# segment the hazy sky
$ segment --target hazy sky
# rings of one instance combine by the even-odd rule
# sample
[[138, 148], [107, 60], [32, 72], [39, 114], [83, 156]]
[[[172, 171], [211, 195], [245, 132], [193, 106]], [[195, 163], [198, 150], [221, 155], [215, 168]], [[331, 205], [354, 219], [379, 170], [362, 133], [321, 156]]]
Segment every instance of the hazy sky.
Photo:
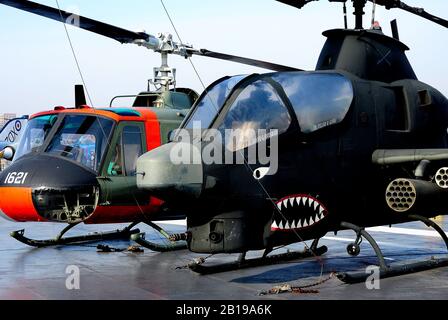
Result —
[[[343, 27], [342, 5], [323, 1], [311, 3], [301, 11], [272, 0], [227, 0], [223, 1], [183, 0], [164, 0], [183, 40], [197, 47], [266, 60], [310, 70], [314, 68], [325, 38], [320, 34], [327, 29]], [[0, 112], [15, 112], [19, 114], [27, 114], [52, 108], [57, 105], [73, 106], [73, 85], [81, 82], [62, 24], [28, 13], [0, 5]], [[123, 45], [113, 40], [71, 27], [69, 31], [88, 87], [96, 107], [108, 105], [114, 95], [133, 94], [146, 89], [147, 80], [153, 76], [153, 67], [160, 65], [159, 55], [145, 49], [130, 45]], [[408, 55], [420, 80], [427, 82], [448, 96], [448, 30], [420, 18], [396, 9], [389, 11], [379, 7], [375, 17], [382, 25], [385, 33], [390, 34], [389, 21], [398, 17], [401, 38], [411, 49]], [[61, 7], [67, 10], [78, 9], [81, 15], [133, 30], [145, 30], [149, 33], [174, 32], [159, 0], [59, 0]], [[193, 60], [205, 85], [225, 75], [259, 72], [266, 70], [196, 56]], [[189, 87], [201, 91], [202, 87], [190, 64], [181, 57], [171, 56], [170, 65], [177, 68], [178, 86]], [[444, 0], [406, 0], [407, 4], [424, 6], [427, 11], [448, 19], [448, 2]], [[366, 25], [371, 18], [371, 3], [367, 6]], [[56, 6], [56, 0], [39, 0], [44, 4]], [[349, 24], [353, 27], [353, 15]]]

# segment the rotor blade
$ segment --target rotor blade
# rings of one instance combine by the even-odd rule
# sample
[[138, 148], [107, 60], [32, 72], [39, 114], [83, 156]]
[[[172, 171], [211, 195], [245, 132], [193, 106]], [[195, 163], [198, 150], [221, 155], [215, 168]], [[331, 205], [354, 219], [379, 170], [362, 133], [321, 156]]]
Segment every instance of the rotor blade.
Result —
[[0, 4], [12, 7], [54, 20], [75, 26], [116, 40], [122, 43], [131, 43], [137, 40], [142, 40], [149, 41], [150, 35], [143, 33], [139, 33], [131, 31], [114, 26], [88, 18], [84, 17], [68, 12], [30, 1], [22, 0], [0, 0]]
[[[410, 6], [403, 2], [399, 0], [367, 0], [373, 3], [386, 7], [386, 9], [398, 8], [416, 15], [431, 21], [444, 27], [448, 28], [448, 20], [438, 17], [427, 12], [422, 8], [414, 7]], [[300, 9], [309, 3], [313, 1], [318, 1], [316, 0], [275, 0], [277, 1]], [[348, 0], [328, 0], [331, 2], [345, 2]]]
[[419, 16], [445, 27], [448, 28], [448, 20], [446, 20], [428, 13], [423, 9], [422, 8], [412, 7], [399, 0], [370, 0], [368, 1], [374, 2], [379, 5], [385, 6], [387, 8], [385, 9], [397, 8], [401, 9]]
[[[163, 42], [151, 35], [144, 33], [139, 33], [131, 31], [78, 15], [34, 2], [25, 0], [0, 0], [0, 4], [12, 7], [57, 21], [76, 26], [82, 29], [114, 39], [122, 43], [136, 43], [137, 40], [143, 40], [143, 42], [137, 44], [142, 45], [148, 48], [156, 51], [160, 50], [161, 45]], [[171, 53], [186, 56], [186, 52], [202, 56], [235, 62], [258, 67], [276, 71], [302, 71], [299, 69], [280, 65], [263, 61], [235, 56], [206, 50], [197, 50], [187, 47], [182, 44], [178, 44], [179, 50], [174, 49]]]
[[262, 68], [275, 71], [303, 71], [303, 70], [291, 67], [263, 61], [231, 55], [212, 51], [206, 49], [202, 49], [198, 51], [193, 51], [190, 53], [197, 55], [207, 57], [239, 63], [248, 65]]

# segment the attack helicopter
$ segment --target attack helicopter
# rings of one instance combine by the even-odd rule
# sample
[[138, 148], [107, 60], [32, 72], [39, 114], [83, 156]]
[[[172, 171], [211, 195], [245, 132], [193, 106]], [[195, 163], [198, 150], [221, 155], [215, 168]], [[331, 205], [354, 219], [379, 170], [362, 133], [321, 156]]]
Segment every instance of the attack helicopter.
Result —
[[[167, 142], [170, 132], [179, 126], [198, 97], [194, 90], [176, 87], [175, 70], [168, 65], [168, 55], [175, 54], [188, 58], [195, 55], [231, 61], [273, 70], [295, 70], [292, 68], [262, 61], [202, 49], [198, 50], [189, 45], [175, 42], [170, 34], [151, 35], [144, 32], [134, 32], [34, 2], [21, 0], [0, 0], [0, 4], [26, 11], [108, 37], [125, 44], [134, 44], [161, 54], [162, 66], [154, 69], [154, 79], [150, 82], [156, 87], [156, 91], [143, 92], [136, 96], [132, 108], [93, 108], [87, 105], [83, 86], [75, 86], [75, 108], [58, 106], [51, 110], [32, 115], [23, 138], [17, 150], [9, 146], [7, 154], [15, 154], [15, 162], [0, 175], [0, 214], [14, 221], [59, 222], [67, 225], [55, 239], [36, 240], [25, 237], [24, 230], [13, 232], [11, 236], [27, 245], [39, 247], [121, 238], [128, 238], [132, 235], [136, 242], [153, 250], [164, 251], [186, 248], [186, 243], [170, 241], [167, 246], [149, 242], [133, 227], [142, 222], [158, 231], [162, 236], [171, 240], [176, 239], [176, 235], [170, 235], [151, 221], [184, 219], [185, 215], [181, 211], [169, 209], [162, 201], [143, 190], [138, 189], [136, 183], [136, 161], [139, 156]], [[80, 223], [91, 224], [118, 223], [131, 223], [128, 227], [117, 231], [72, 237], [63, 237], [66, 233]], [[129, 96], [118, 96], [111, 100], [111, 107], [116, 99]]]
[[[143, 155], [137, 162], [137, 186], [170, 203], [180, 203], [187, 217], [187, 231], [185, 235], [190, 250], [197, 253], [218, 254], [241, 253], [236, 262], [221, 264], [195, 262], [190, 265], [191, 270], [203, 274], [226, 271], [321, 255], [328, 251], [326, 246], [319, 247], [319, 240], [330, 231], [353, 230], [357, 237], [346, 249], [351, 256], [360, 254], [360, 243], [364, 238], [371, 244], [378, 258], [380, 275], [384, 278], [448, 265], [448, 258], [388, 265], [380, 248], [365, 228], [414, 221], [421, 221], [438, 232], [448, 246], [448, 238], [441, 228], [429, 218], [448, 214], [447, 196], [448, 192], [448, 99], [436, 89], [418, 79], [406, 55], [408, 47], [400, 41], [397, 21], [392, 21], [392, 37], [385, 35], [376, 23], [369, 29], [363, 28], [363, 16], [367, 0], [352, 0], [356, 24], [353, 29], [349, 29], [345, 18], [345, 28], [326, 31], [322, 34], [327, 38], [314, 71], [279, 72], [222, 78], [209, 86], [187, 116], [173, 141]], [[448, 28], [448, 21], [397, 0], [372, 0], [373, 4], [407, 11]], [[303, 252], [269, 255], [278, 247], [312, 240], [312, 245]], [[363, 271], [337, 274], [339, 278], [348, 283], [364, 281], [368, 275]], [[314, 0], [279, 0], [284, 3], [300, 9]], [[246, 253], [253, 250], [264, 250], [263, 257], [246, 259]], [[346, 0], [329, 0], [342, 3], [346, 14]], [[239, 133], [231, 135], [226, 130]]]

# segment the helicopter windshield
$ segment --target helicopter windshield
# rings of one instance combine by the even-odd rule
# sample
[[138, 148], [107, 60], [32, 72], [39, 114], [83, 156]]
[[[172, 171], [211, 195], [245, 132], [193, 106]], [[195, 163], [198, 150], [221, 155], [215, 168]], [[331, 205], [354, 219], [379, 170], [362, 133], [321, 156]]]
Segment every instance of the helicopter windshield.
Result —
[[57, 119], [57, 115], [47, 115], [45, 116], [41, 116], [31, 119], [28, 123], [23, 137], [22, 138], [16, 153], [15, 160], [16, 160], [31, 152], [36, 152], [43, 144], [47, 136]]
[[114, 122], [108, 119], [88, 115], [66, 115], [60, 124], [56, 133], [52, 138], [45, 152], [51, 154], [66, 158], [76, 162], [89, 169], [97, 172], [106, 149]]
[[243, 75], [240, 75], [229, 78], [224, 78], [224, 80], [213, 85], [206, 90], [206, 94], [200, 98], [193, 112], [184, 127], [186, 129], [192, 129], [194, 123], [200, 123], [202, 128], [208, 128], [219, 112], [234, 87], [247, 76]]

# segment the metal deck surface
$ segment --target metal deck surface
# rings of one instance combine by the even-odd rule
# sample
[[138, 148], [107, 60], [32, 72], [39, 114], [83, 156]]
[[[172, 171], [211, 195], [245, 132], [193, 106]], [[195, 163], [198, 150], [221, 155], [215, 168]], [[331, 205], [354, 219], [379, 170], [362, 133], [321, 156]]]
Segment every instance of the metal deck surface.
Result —
[[[195, 300], [315, 299], [448, 299], [448, 267], [382, 280], [380, 290], [368, 290], [365, 284], [347, 285], [334, 278], [314, 288], [318, 293], [290, 293], [275, 295], [259, 296], [260, 292], [282, 284], [301, 286], [318, 282], [323, 270], [323, 278], [327, 278], [332, 271], [364, 270], [367, 266], [376, 264], [377, 260], [367, 241], [363, 241], [361, 256], [354, 258], [347, 255], [345, 247], [354, 239], [354, 232], [340, 232], [337, 237], [332, 234], [322, 241], [330, 250], [319, 261], [314, 258], [275, 265], [205, 276], [198, 275], [189, 270], [175, 268], [185, 265], [201, 255], [191, 253], [186, 250], [168, 253], [157, 253], [147, 250], [143, 253], [98, 253], [95, 244], [37, 249], [29, 248], [9, 237], [10, 232], [19, 229], [27, 229], [26, 235], [39, 239], [53, 237], [63, 226], [55, 224], [18, 224], [1, 220], [0, 225], [0, 299], [160, 299]], [[396, 226], [392, 229], [384, 228], [374, 229], [371, 233], [379, 243], [389, 263], [405, 260], [435, 256], [446, 253], [444, 242], [421, 223], [412, 223]], [[80, 290], [70, 290], [66, 289], [66, 268], [72, 264], [80, 269]], [[121, 225], [78, 226], [71, 234], [101, 230], [106, 231], [122, 227]], [[237, 259], [236, 255], [216, 255], [206, 262], [223, 262]], [[125, 248], [132, 242], [122, 241], [103, 242], [113, 247]], [[183, 231], [184, 226], [164, 225], [171, 232]], [[448, 220], [437, 220], [441, 226], [448, 231]], [[159, 237], [143, 226], [142, 231], [149, 231], [148, 237], [154, 239]], [[286, 247], [290, 250], [302, 250], [303, 244]]]

